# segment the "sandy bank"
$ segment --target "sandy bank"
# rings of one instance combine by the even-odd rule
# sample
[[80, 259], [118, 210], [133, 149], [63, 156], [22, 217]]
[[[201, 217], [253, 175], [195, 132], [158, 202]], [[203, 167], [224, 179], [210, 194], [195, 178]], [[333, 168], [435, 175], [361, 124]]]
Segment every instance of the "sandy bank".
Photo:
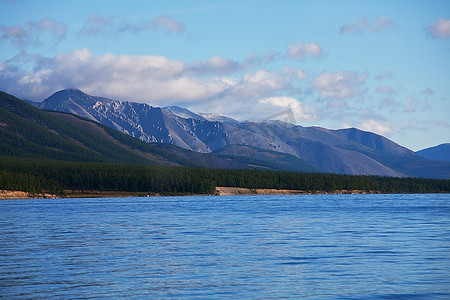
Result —
[[216, 187], [216, 192], [215, 194], [220, 196], [237, 195], [284, 195], [303, 194], [307, 194], [307, 192], [301, 190], [271, 189], [252, 189], [236, 187]]
[[[307, 191], [299, 190], [277, 189], [254, 189], [235, 187], [216, 187], [214, 195], [219, 196], [244, 195], [290, 195], [313, 194], [376, 194], [380, 192], [376, 191], [352, 190], [336, 190], [328, 192], [326, 191]], [[151, 194], [139, 192], [110, 191], [82, 191], [84, 192], [78, 191], [73, 192], [71, 191], [66, 191], [64, 198], [95, 198], [118, 197], [135, 197], [158, 196], [188, 196], [193, 194], [159, 194], [157, 193]], [[49, 194], [39, 194], [35, 195], [20, 191], [12, 191], [0, 190], [0, 199], [19, 199], [42, 198], [52, 199], [53, 198], [62, 198], [57, 196]]]
[[56, 196], [55, 195], [47, 194], [32, 194], [22, 191], [16, 191], [0, 190], [0, 200], [15, 199], [20, 199], [39, 198], [56, 198]]
[[29, 194], [26, 192], [18, 191], [14, 191], [0, 190], [0, 199], [22, 199], [29, 198]]
[[216, 187], [216, 195], [224, 196], [229, 195], [287, 195], [310, 194], [376, 194], [380, 192], [376, 191], [354, 190], [336, 190], [328, 192], [326, 191], [307, 191], [299, 190], [277, 189], [253, 189], [233, 187]]

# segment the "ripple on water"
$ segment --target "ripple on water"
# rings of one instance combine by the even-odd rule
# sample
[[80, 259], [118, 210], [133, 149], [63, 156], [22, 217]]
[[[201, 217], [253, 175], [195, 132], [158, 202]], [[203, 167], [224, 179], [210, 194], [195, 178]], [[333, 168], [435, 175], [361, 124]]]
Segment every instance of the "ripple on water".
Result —
[[0, 242], [0, 297], [5, 298], [198, 298], [294, 298], [303, 297], [345, 299], [389, 299], [393, 298], [424, 299], [450, 299], [450, 195], [298, 195], [294, 196], [255, 196], [78, 199], [0, 201], [0, 224], [2, 231]]

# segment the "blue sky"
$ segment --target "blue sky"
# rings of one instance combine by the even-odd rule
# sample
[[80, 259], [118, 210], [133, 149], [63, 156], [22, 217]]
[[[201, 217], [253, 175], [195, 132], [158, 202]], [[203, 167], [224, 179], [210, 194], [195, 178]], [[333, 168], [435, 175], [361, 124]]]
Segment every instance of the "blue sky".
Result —
[[[60, 89], [76, 87], [91, 95], [106, 96], [114, 99], [149, 103], [154, 106], [180, 105], [196, 112], [216, 112], [242, 120], [259, 120], [281, 113], [280, 118], [305, 126], [319, 126], [333, 129], [353, 127], [381, 134], [410, 149], [417, 150], [450, 141], [450, 1], [188, 1], [66, 1], [0, 0], [0, 89], [24, 99], [41, 101]], [[284, 114], [289, 109], [293, 115]]]

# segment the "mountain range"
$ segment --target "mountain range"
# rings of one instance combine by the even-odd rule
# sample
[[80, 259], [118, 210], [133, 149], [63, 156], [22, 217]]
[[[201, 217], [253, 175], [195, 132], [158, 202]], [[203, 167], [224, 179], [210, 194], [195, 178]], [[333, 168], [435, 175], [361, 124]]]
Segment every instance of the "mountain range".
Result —
[[261, 169], [303, 171], [316, 171], [295, 157], [286, 154], [270, 151], [259, 151], [261, 159], [235, 156], [224, 156], [211, 153], [198, 153], [165, 143], [147, 143], [99, 123], [76, 115], [62, 112], [41, 110], [11, 95], [0, 91], [0, 163], [10, 161], [20, 160], [21, 164], [25, 160], [45, 160], [72, 162], [82, 162], [149, 165], [155, 165], [233, 169]]
[[101, 124], [69, 114], [58, 112], [46, 112], [36, 108], [6, 93], [0, 92], [0, 159], [30, 159], [81, 162], [117, 163], [153, 165], [192, 166], [190, 160], [184, 159], [182, 153], [191, 151], [181, 151], [179, 156], [175, 151], [184, 150], [174, 146], [174, 151], [167, 151], [159, 145], [148, 144], [121, 133]]
[[[56, 111], [68, 113], [99, 123], [148, 143], [156, 143], [168, 146], [173, 145], [197, 154], [209, 154], [212, 161], [216, 159], [228, 162], [230, 167], [262, 168], [280, 170], [333, 173], [359, 175], [374, 175], [404, 177], [450, 178], [450, 163], [424, 157], [382, 136], [354, 128], [335, 130], [331, 130], [319, 127], [305, 127], [280, 121], [266, 120], [258, 122], [252, 121], [240, 122], [222, 115], [194, 113], [184, 108], [173, 106], [164, 108], [151, 106], [147, 104], [116, 100], [88, 95], [77, 89], [67, 89], [57, 92], [42, 102], [33, 104], [46, 111]], [[219, 167], [220, 163], [215, 166], [211, 161], [210, 166]]]

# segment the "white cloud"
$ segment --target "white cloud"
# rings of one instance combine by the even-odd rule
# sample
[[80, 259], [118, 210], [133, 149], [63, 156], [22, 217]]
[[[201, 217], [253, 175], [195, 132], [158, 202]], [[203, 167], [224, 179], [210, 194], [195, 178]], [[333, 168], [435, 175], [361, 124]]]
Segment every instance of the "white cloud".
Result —
[[446, 39], [450, 38], [450, 19], [445, 19], [441, 17], [437, 20], [437, 21], [430, 25], [426, 27], [426, 30], [433, 38]]
[[1, 64], [0, 71], [0, 89], [19, 97], [39, 101], [64, 88], [79, 88], [88, 94], [108, 97], [113, 99], [145, 102], [156, 106], [179, 105], [201, 111], [217, 112], [241, 119], [259, 120], [282, 110], [291, 109], [298, 120], [309, 120], [315, 118], [315, 112], [305, 104], [292, 98], [279, 96], [302, 94], [300, 90], [293, 85], [307, 76], [301, 69], [286, 67], [280, 70], [259, 69], [242, 73], [247, 67], [246, 65], [220, 56], [214, 56], [206, 60], [187, 63], [162, 56], [148, 55], [116, 55], [112, 54], [94, 55], [87, 47], [52, 57], [44, 57], [37, 55], [29, 55], [25, 52]]
[[[194, 111], [218, 112], [231, 117], [241, 120], [259, 120], [263, 119], [291, 108], [299, 113], [296, 118], [299, 120], [306, 118], [306, 113], [311, 114], [311, 109], [307, 109], [303, 103], [295, 104], [296, 100], [292, 98], [292, 102], [286, 102], [283, 97], [279, 97], [280, 94], [284, 94], [287, 90], [291, 90], [291, 81], [295, 74], [294, 70], [268, 71], [270, 70], [261, 69], [254, 72], [247, 72], [241, 78], [221, 77], [223, 81], [229, 84], [223, 91], [204, 101], [196, 103], [189, 103], [188, 106]], [[261, 101], [268, 98], [272, 100]]]
[[171, 16], [167, 15], [162, 15], [152, 21], [151, 24], [150, 28], [154, 29], [158, 29], [160, 28], [164, 29], [167, 33], [177, 33], [182, 32], [185, 28], [183, 24], [173, 19]]
[[378, 106], [379, 109], [386, 109], [386, 108], [390, 109], [391, 112], [397, 111], [397, 109], [402, 107], [402, 103], [391, 98], [385, 98], [381, 100]]
[[384, 135], [388, 134], [392, 132], [392, 129], [388, 124], [384, 123], [371, 119], [367, 119], [360, 123], [359, 128], [363, 130], [373, 132], [384, 136]]
[[387, 70], [384, 74], [380, 75], [379, 74], [376, 78], [377, 81], [382, 81], [392, 79], [394, 77], [391, 71]]
[[279, 115], [275, 114], [279, 118], [281, 117], [283, 121], [291, 122], [292, 123], [296, 123], [299, 121], [311, 121], [316, 120], [316, 116], [314, 110], [296, 99], [289, 97], [271, 97], [258, 100], [258, 105], [266, 111], [267, 115], [274, 115], [274, 112], [279, 112], [281, 109], [283, 113]]
[[91, 57], [91, 53], [87, 48], [83, 48], [81, 49], [77, 49], [72, 52], [73, 53], [66, 54], [62, 54], [55, 57], [55, 61], [60, 64], [65, 64], [69, 65], [71, 64], [87, 62]]
[[134, 22], [131, 21], [125, 17], [121, 16], [112, 16], [104, 17], [98, 14], [91, 15], [78, 33], [82, 35], [95, 37], [100, 36], [107, 36], [105, 37], [115, 36], [121, 33], [128, 32], [139, 33], [145, 31], [152, 31], [161, 29], [168, 33], [179, 33], [184, 32], [185, 26], [168, 15], [162, 15], [150, 21]]
[[325, 72], [315, 78], [313, 82], [313, 86], [320, 92], [323, 97], [330, 98], [345, 99], [354, 97], [361, 94], [363, 91], [363, 86], [368, 75], [365, 73], [361, 75], [355, 72], [347, 71], [340, 71], [338, 72]]
[[307, 56], [311, 56], [318, 57], [322, 56], [322, 49], [318, 44], [314, 43], [298, 42], [294, 42], [296, 43], [291, 43], [288, 47], [285, 57], [301, 61], [305, 60]]
[[419, 99], [415, 97], [408, 97], [405, 103], [404, 108], [404, 112], [408, 113], [412, 113], [420, 110], [422, 112], [430, 108], [427, 100], [425, 99], [426, 100]]
[[297, 68], [284, 67], [283, 69], [283, 73], [287, 76], [297, 81], [301, 81], [307, 78], [308, 77], [306, 73], [302, 70]]
[[218, 55], [216, 55], [208, 60], [207, 64], [212, 67], [216, 69], [225, 69], [229, 67], [232, 63], [231, 61], [224, 58]]
[[[292, 78], [302, 79], [305, 73], [298, 69], [286, 69], [278, 71], [270, 71], [263, 69], [245, 73], [239, 77], [230, 75], [244, 68], [240, 63], [219, 56], [215, 56], [203, 61], [198, 61], [187, 63], [177, 60], [171, 60], [163, 56], [145, 55], [141, 56], [104, 54], [95, 56], [86, 47], [68, 53], [46, 58], [38, 56], [24, 54], [2, 64], [0, 72], [0, 89], [20, 97], [39, 101], [44, 99], [60, 89], [69, 88], [79, 88], [88, 94], [99, 95], [116, 99], [145, 102], [159, 106], [188, 103], [192, 105], [196, 103], [211, 103], [217, 105], [225, 105], [224, 110], [230, 109], [238, 103], [249, 105], [255, 105], [259, 99], [271, 97], [290, 89]], [[32, 65], [31, 69], [23, 69], [25, 60], [27, 66]]]
[[388, 95], [395, 94], [396, 92], [392, 87], [384, 85], [383, 85], [376, 87], [376, 92], [379, 93]]
[[225, 58], [219, 55], [216, 55], [207, 60], [199, 61], [195, 61], [189, 65], [188, 69], [194, 75], [224, 74], [228, 73], [232, 73], [236, 71], [240, 70], [245, 67], [238, 62], [231, 60]]
[[250, 115], [254, 116], [250, 119], [256, 120], [260, 117], [265, 117], [267, 113], [254, 111], [259, 99], [271, 97], [290, 88], [291, 76], [280, 71], [270, 71], [262, 69], [251, 73], [246, 73], [240, 78], [221, 77], [223, 81], [229, 84], [224, 90], [202, 103], [201, 109], [208, 109], [213, 112], [219, 112], [240, 119], [246, 119]]
[[295, 78], [298, 80], [302, 80], [306, 78], [307, 76], [302, 70], [298, 69], [296, 69], [295, 71], [294, 69]]
[[47, 18], [37, 22], [27, 22], [22, 25], [9, 27], [0, 26], [0, 39], [5, 40], [9, 40], [12, 44], [21, 48], [26, 48], [32, 46], [34, 47], [39, 46], [43, 46], [46, 44], [55, 44], [65, 37], [67, 30], [67, 25], [49, 18]]
[[409, 113], [417, 111], [417, 105], [415, 99], [411, 97], [409, 97], [406, 102], [405, 105], [404, 112], [409, 112]]
[[98, 14], [91, 15], [78, 33], [81, 35], [94, 36], [92, 37], [105, 36], [115, 36], [118, 32], [123, 31], [129, 28], [130, 24], [125, 18], [116, 16], [104, 17]]
[[374, 33], [379, 31], [383, 29], [389, 28], [394, 26], [393, 22], [389, 16], [381, 16], [373, 25], [369, 20], [365, 19], [361, 19], [357, 22], [353, 24], [341, 27], [340, 32], [342, 34], [362, 34], [366, 32], [369, 32]]
[[[151, 103], [164, 103], [164, 101], [194, 101], [214, 97], [236, 83], [228, 77], [214, 76], [203, 77], [192, 75], [191, 66], [181, 61], [171, 60], [161, 56], [142, 56], [105, 54], [94, 57], [89, 50], [85, 48], [68, 53], [45, 59], [36, 59], [34, 70], [20, 70], [11, 63], [5, 64], [0, 72], [0, 89], [10, 92], [18, 96], [41, 100], [59, 89], [74, 87], [80, 88], [86, 92], [115, 98], [119, 97], [131, 100], [149, 101]], [[208, 63], [212, 64], [211, 68], [222, 67], [220, 59], [214, 58]]]
[[243, 80], [242, 80], [244, 84], [249, 84], [258, 86], [262, 88], [268, 88], [274, 90], [282, 89], [288, 85], [290, 81], [290, 79], [281, 73], [277, 72], [270, 72], [266, 70], [259, 70], [254, 73], [247, 73], [243, 76]]
[[246, 66], [252, 66], [270, 63], [276, 60], [280, 55], [280, 53], [271, 51], [268, 51], [268, 52], [261, 56], [254, 53], [249, 53], [246, 58], [245, 63]]

